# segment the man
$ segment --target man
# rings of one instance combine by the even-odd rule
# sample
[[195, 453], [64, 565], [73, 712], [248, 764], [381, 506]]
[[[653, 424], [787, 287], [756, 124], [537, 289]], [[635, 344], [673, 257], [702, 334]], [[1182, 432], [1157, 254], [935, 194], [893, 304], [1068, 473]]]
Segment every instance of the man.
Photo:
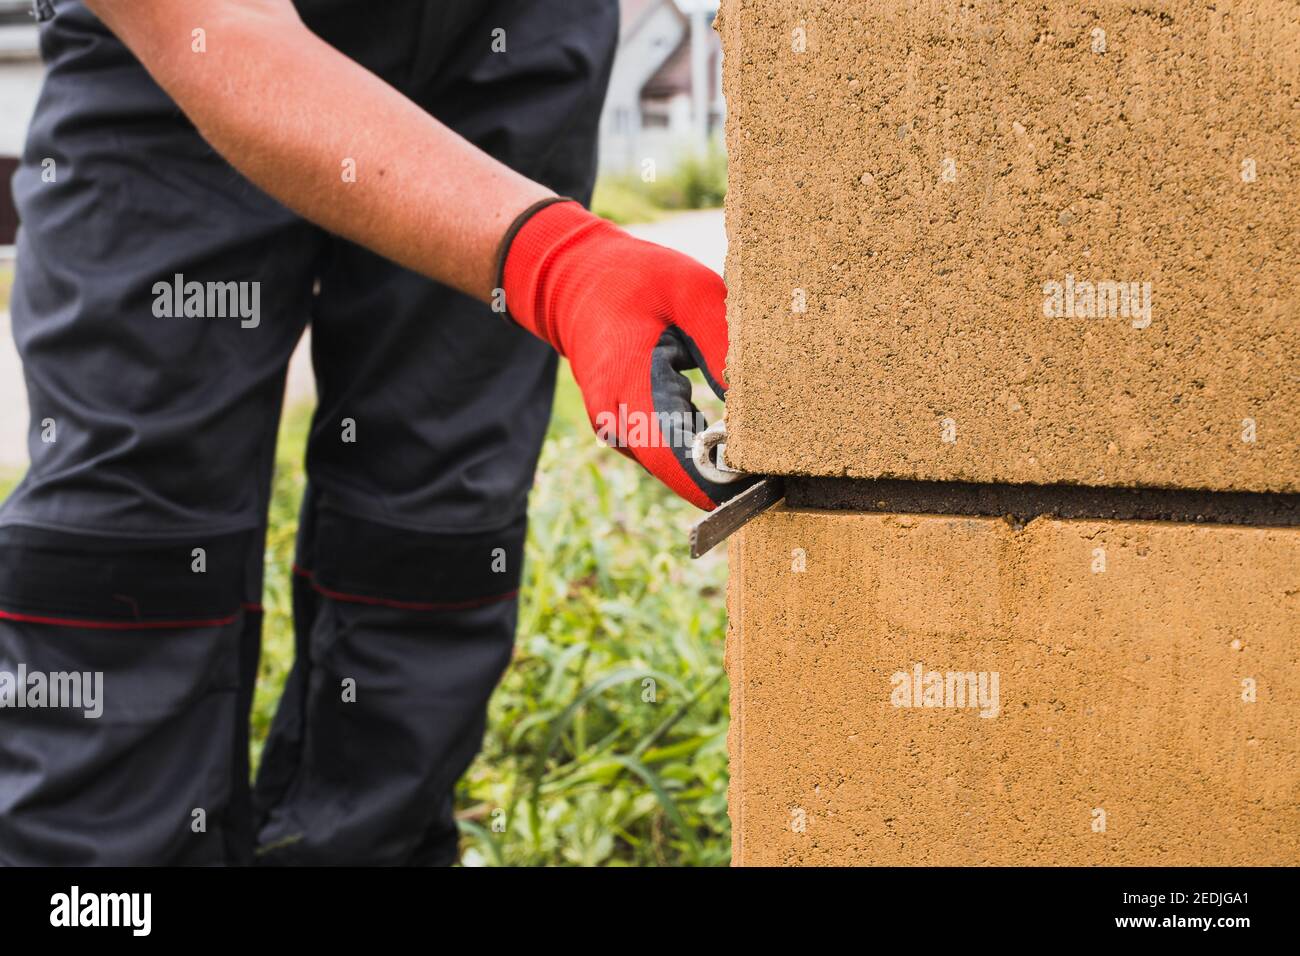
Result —
[[[438, 865], [455, 859], [452, 788], [480, 746], [487, 700], [511, 654], [528, 490], [548, 417], [558, 351], [569, 358], [593, 421], [640, 423], [643, 439], [606, 435], [681, 495], [705, 509], [725, 496], [689, 463], [690, 389], [680, 370], [697, 364], [721, 391], [726, 340], [722, 281], [680, 254], [634, 239], [583, 210], [593, 182], [596, 127], [618, 28], [614, 0], [197, 0], [38, 0], [48, 73], [14, 189], [22, 221], [12, 318], [32, 406], [31, 471], [0, 511], [0, 672], [103, 675], [102, 716], [62, 707], [0, 708], [0, 862], [15, 864], [245, 863]], [[259, 647], [261, 562], [274, 443], [288, 357], [310, 322], [319, 401], [309, 440], [294, 597], [297, 654], [253, 793], [247, 785], [247, 719]]]

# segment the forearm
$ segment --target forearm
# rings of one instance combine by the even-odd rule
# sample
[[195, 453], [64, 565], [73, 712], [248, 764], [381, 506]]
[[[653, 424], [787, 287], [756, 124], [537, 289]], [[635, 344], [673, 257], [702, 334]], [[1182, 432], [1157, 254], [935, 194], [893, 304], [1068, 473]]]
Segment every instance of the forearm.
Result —
[[[286, 0], [149, 0], [89, 0], [88, 4], [131, 49], [215, 149], [255, 184], [311, 221], [417, 271], [487, 301], [492, 295], [496, 249], [507, 227], [521, 210], [552, 193], [478, 150], [384, 82], [313, 35]], [[192, 50], [192, 29], [204, 29], [204, 53]]]

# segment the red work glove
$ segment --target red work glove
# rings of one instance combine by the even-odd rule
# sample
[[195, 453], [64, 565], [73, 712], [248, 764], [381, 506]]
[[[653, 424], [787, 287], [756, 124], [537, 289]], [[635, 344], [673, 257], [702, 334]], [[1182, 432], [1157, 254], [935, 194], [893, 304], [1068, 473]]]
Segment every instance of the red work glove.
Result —
[[698, 366], [719, 398], [727, 388], [723, 373], [727, 347], [726, 288], [718, 274], [683, 254], [636, 238], [568, 199], [537, 204], [519, 217], [503, 241], [500, 287], [504, 290], [506, 308], [515, 321], [568, 357], [594, 429], [603, 440], [628, 454], [680, 496], [707, 511], [741, 491], [752, 482], [718, 484], [703, 478], [691, 459], [691, 446], [696, 432], [707, 426], [691, 401], [691, 384], [681, 371]]

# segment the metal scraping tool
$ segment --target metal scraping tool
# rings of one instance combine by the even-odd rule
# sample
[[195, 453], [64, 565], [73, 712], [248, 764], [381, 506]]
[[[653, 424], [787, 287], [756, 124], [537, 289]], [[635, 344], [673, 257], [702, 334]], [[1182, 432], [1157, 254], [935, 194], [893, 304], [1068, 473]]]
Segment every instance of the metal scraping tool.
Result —
[[[756, 516], [781, 501], [784, 496], [784, 486], [780, 477], [765, 477], [739, 494], [723, 503], [694, 525], [690, 531], [690, 553], [692, 558], [699, 558]], [[710, 481], [721, 484], [731, 483], [746, 476], [742, 473], [730, 467], [725, 463], [725, 420], [721, 420], [697, 435], [692, 447], [692, 458], [701, 475]]]

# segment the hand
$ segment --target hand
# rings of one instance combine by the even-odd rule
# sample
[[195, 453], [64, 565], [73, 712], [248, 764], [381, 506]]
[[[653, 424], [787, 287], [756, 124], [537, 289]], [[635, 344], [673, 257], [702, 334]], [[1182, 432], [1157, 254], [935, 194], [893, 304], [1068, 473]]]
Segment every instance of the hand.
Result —
[[593, 426], [600, 437], [634, 459], [680, 496], [707, 511], [741, 491], [749, 482], [716, 484], [701, 476], [690, 456], [694, 435], [708, 425], [691, 401], [691, 383], [681, 372], [698, 367], [719, 398], [725, 394], [724, 367], [727, 349], [726, 288], [719, 275], [683, 254], [636, 238], [571, 201], [563, 200], [536, 205], [518, 218], [503, 243], [501, 283], [508, 312], [521, 326], [543, 339], [569, 359]]

